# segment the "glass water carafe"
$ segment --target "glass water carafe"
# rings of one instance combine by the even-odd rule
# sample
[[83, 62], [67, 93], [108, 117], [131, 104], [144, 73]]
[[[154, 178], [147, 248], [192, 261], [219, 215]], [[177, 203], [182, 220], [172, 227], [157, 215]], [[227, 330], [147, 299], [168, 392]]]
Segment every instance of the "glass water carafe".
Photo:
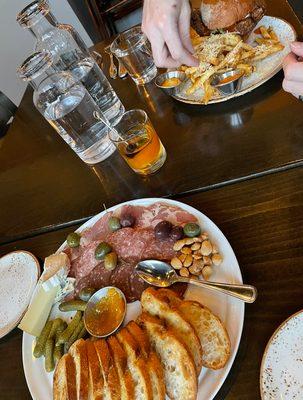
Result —
[[89, 51], [78, 33], [72, 26], [59, 23], [51, 12], [50, 7], [47, 0], [37, 0], [30, 4], [18, 14], [17, 20], [21, 26], [28, 29], [36, 37], [36, 51], [41, 51], [45, 50], [50, 52], [53, 62], [53, 67], [58, 71], [64, 71], [69, 70], [78, 78], [89, 92], [110, 123], [114, 126], [123, 114], [125, 110], [123, 105], [104, 74], [95, 61], [91, 56]]

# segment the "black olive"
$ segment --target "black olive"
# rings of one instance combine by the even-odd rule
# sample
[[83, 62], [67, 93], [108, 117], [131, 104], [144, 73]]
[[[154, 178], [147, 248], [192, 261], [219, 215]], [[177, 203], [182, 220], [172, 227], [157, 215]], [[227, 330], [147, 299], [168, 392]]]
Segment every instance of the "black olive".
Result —
[[135, 219], [133, 215], [129, 214], [124, 214], [120, 219], [120, 223], [123, 228], [128, 227], [132, 227], [135, 223]]
[[175, 241], [182, 239], [184, 235], [183, 230], [184, 229], [180, 226], [174, 226], [172, 229], [172, 230], [170, 234], [171, 239]]
[[173, 227], [171, 223], [168, 221], [161, 221], [156, 225], [154, 229], [155, 237], [158, 239], [163, 240], [169, 238], [171, 232]]

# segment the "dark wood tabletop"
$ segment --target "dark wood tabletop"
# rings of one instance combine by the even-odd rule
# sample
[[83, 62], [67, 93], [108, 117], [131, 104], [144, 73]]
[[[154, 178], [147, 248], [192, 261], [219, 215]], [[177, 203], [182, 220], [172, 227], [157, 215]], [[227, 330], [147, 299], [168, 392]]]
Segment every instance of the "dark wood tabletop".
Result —
[[[142, 108], [147, 111], [168, 153], [167, 163], [156, 175], [144, 179], [133, 173], [117, 154], [93, 167], [87, 166], [75, 155], [35, 109], [32, 103], [32, 91], [27, 90], [11, 127], [6, 136], [0, 140], [0, 257], [10, 251], [23, 249], [33, 252], [42, 263], [44, 258], [56, 250], [70, 232], [75, 230], [85, 220], [103, 209], [103, 205], [110, 206], [126, 200], [144, 197], [168, 197], [177, 199], [198, 209], [211, 218], [227, 237], [237, 256], [245, 282], [255, 285], [260, 293], [256, 303], [245, 307], [245, 321], [241, 344], [230, 374], [215, 400], [259, 400], [259, 376], [261, 360], [267, 341], [281, 322], [302, 308], [303, 264], [303, 104], [281, 90], [283, 74], [279, 74], [249, 94], [225, 103], [203, 107], [181, 104], [162, 93], [152, 83], [139, 88], [129, 79], [110, 81], [127, 109]], [[26, 400], [31, 398], [23, 373], [21, 347], [22, 332], [16, 329], [0, 341], [0, 400]], [[279, 16], [292, 23], [299, 35], [303, 34], [302, 27], [286, 0], [269, 0], [269, 14]], [[108, 57], [104, 55], [105, 71], [108, 70]], [[95, 47], [102, 52], [104, 43]]]
[[[85, 165], [33, 107], [31, 90], [27, 90], [10, 130], [0, 143], [0, 180], [1, 184], [0, 199], [0, 243], [4, 243], [55, 229], [87, 218], [101, 210], [103, 204], [109, 205], [129, 199], [150, 196], [180, 197], [256, 176], [275, 172], [303, 162], [303, 120], [302, 103], [281, 90], [282, 72], [268, 82], [245, 96], [221, 104], [206, 106], [192, 106], [180, 103], [167, 96], [152, 83], [143, 87], [137, 87], [129, 78], [112, 81], [113, 86], [127, 109], [142, 108], [147, 111], [168, 153], [167, 163], [154, 177], [142, 178], [133, 173], [117, 153], [104, 162], [92, 167]], [[269, 14], [280, 16], [292, 23], [300, 35], [303, 31], [299, 21], [285, 0], [270, 0]], [[104, 55], [106, 72], [108, 56]], [[102, 51], [102, 45], [95, 47]]]
[[[179, 200], [198, 209], [210, 217], [219, 227], [227, 237], [237, 256], [245, 282], [255, 285], [258, 289], [259, 296], [255, 304], [245, 306], [245, 323], [239, 352], [227, 379], [216, 399], [221, 400], [255, 400], [260, 398], [259, 389], [259, 373], [262, 356], [267, 342], [278, 325], [290, 315], [303, 308], [302, 292], [303, 278], [303, 168], [296, 168], [291, 170], [254, 179], [186, 197]], [[21, 349], [21, 332], [16, 330], [0, 341], [0, 391], [2, 400], [20, 399], [25, 400], [30, 398], [22, 370]], [[0, 256], [15, 249], [25, 249], [31, 251], [42, 260], [46, 256], [55, 251], [64, 240], [67, 234], [77, 226], [75, 226], [5, 245], [0, 247]]]

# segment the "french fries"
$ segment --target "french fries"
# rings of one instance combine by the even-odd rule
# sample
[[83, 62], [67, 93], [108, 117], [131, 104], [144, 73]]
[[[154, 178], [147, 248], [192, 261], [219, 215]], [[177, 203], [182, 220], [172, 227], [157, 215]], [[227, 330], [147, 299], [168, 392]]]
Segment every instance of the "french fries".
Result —
[[180, 69], [185, 72], [190, 79], [191, 83], [186, 92], [187, 95], [193, 95], [198, 89], [203, 89], [204, 95], [202, 100], [206, 105], [218, 91], [211, 85], [211, 79], [213, 75], [219, 72], [225, 72], [231, 69], [239, 69], [243, 71], [245, 76], [248, 76], [256, 70], [254, 63], [284, 49], [284, 47], [280, 42], [278, 36], [271, 27], [260, 26], [257, 31], [260, 36], [255, 38], [255, 45], [244, 43], [239, 35], [234, 33], [230, 33], [214, 34], [209, 36], [201, 37], [191, 28], [191, 38], [195, 51], [195, 56], [199, 59], [200, 63], [198, 67], [192, 67], [182, 66]]

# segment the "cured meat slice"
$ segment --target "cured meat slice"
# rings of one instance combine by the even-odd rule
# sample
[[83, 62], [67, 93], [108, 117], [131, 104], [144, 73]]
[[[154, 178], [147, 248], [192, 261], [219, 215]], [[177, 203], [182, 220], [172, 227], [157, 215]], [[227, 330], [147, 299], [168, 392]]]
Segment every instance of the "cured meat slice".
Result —
[[77, 280], [82, 278], [90, 273], [94, 268], [94, 267], [100, 263], [100, 261], [96, 260], [95, 255], [95, 250], [100, 241], [93, 241], [85, 246], [81, 246], [77, 249], [78, 253], [78, 257], [71, 262], [71, 267], [69, 275], [76, 278]]
[[103, 262], [99, 262], [99, 264], [95, 266], [93, 270], [92, 270], [85, 276], [83, 278], [76, 281], [75, 290], [76, 297], [81, 290], [82, 289], [86, 287], [92, 287], [98, 289], [110, 285], [112, 272], [105, 269], [104, 266]]
[[91, 241], [99, 240], [100, 241], [104, 240], [111, 232], [109, 228], [108, 222], [110, 218], [113, 214], [112, 212], [106, 212], [92, 227], [85, 230], [81, 233], [81, 245], [85, 245]]

